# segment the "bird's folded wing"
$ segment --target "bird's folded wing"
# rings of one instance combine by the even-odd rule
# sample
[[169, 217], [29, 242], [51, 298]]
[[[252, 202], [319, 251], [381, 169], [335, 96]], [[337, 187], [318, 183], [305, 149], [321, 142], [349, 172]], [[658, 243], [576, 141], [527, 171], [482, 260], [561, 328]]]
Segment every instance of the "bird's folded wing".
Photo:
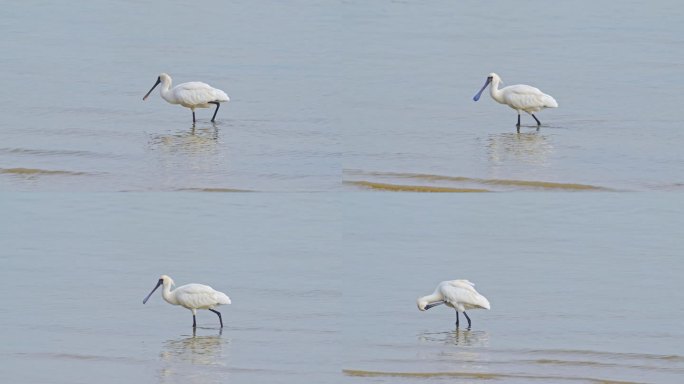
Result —
[[216, 99], [214, 93], [214, 89], [207, 84], [202, 82], [188, 82], [180, 85], [174, 89], [174, 93], [178, 99], [187, 104], [194, 105], [205, 104]]

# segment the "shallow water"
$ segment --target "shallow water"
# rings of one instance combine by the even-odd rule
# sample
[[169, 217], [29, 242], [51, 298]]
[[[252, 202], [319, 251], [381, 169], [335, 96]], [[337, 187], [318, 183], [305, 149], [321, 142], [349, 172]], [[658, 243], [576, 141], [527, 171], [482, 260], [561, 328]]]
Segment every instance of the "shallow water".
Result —
[[[135, 382], [186, 383], [271, 382], [277, 383], [332, 382], [340, 377], [339, 353], [335, 348], [340, 338], [339, 310], [335, 303], [342, 295], [337, 283], [339, 259], [333, 252], [340, 234], [336, 224], [328, 215], [334, 206], [327, 196], [240, 194], [232, 202], [218, 194], [70, 194], [4, 195], [1, 233], [0, 274], [7, 300], [0, 310], [0, 365], [4, 381], [15, 383], [108, 383]], [[178, 285], [194, 282], [207, 284], [230, 295], [233, 304], [220, 307], [225, 327], [221, 331], [216, 315], [207, 311], [197, 311], [198, 330], [193, 335], [191, 311], [165, 303], [158, 290], [144, 306], [142, 301], [161, 274], [170, 274]]]
[[[584, 382], [679, 383], [684, 371], [681, 294], [683, 205], [678, 195], [658, 192], [683, 190], [682, 128], [676, 81], [684, 68], [682, 10], [676, 1], [610, 3], [584, 0], [563, 4], [541, 2], [361, 1], [239, 1], [192, 4], [174, 1], [160, 5], [135, 2], [11, 2], [0, 12], [0, 79], [6, 92], [0, 93], [0, 191], [39, 191], [30, 195], [4, 193], [0, 199], [0, 280], [7, 289], [0, 315], [0, 372], [12, 383], [158, 382], [166, 383], [259, 382]], [[166, 304], [157, 293], [146, 306], [140, 303], [162, 272], [173, 276], [177, 283], [202, 282], [230, 294], [234, 304], [220, 308], [227, 326], [221, 331], [213, 314], [201, 311], [193, 333], [190, 312]], [[539, 113], [543, 126], [537, 130], [526, 115], [519, 133], [515, 132], [515, 112], [485, 96], [476, 104], [471, 98], [493, 70], [508, 84], [529, 83], [556, 97], [561, 107]], [[188, 110], [165, 103], [156, 92], [145, 103], [141, 99], [162, 70], [171, 74], [176, 82], [202, 80], [226, 91], [231, 98], [211, 124], [211, 110], [200, 110], [194, 127]], [[421, 314], [414, 298], [430, 293], [441, 279], [470, 278], [492, 303], [492, 311], [472, 311], [473, 327], [455, 329], [452, 311], [440, 307]], [[373, 193], [365, 191], [458, 192], [548, 191], [561, 193], [444, 195]], [[173, 194], [65, 194], [61, 191], [181, 191]], [[196, 194], [182, 191], [217, 192], [263, 191], [268, 193]], [[612, 191], [658, 191], [644, 194], [617, 194]]]
[[[310, 194], [3, 194], [0, 233], [0, 278], [7, 293], [0, 311], [0, 365], [5, 380], [15, 383], [134, 382], [332, 382], [473, 382], [494, 379], [503, 382], [588, 382], [677, 383], [684, 373], [681, 291], [684, 209], [677, 194], [544, 194], [533, 193], [454, 195], [358, 193]], [[195, 282], [207, 284], [227, 293], [234, 303], [220, 307], [226, 327], [221, 331], [215, 314], [199, 310], [197, 334], [193, 334], [191, 312], [165, 303], [158, 291], [145, 306], [141, 302], [163, 272], [180, 284]], [[470, 311], [472, 329], [455, 328], [453, 311], [441, 306], [422, 313], [416, 309], [415, 298], [431, 293], [440, 280], [468, 277], [492, 303], [492, 311]]]
[[[676, 81], [684, 67], [684, 29], [679, 21], [683, 9], [677, 1], [630, 1], [619, 3], [584, 1], [550, 4], [538, 1], [515, 2], [437, 1], [385, 1], [347, 1], [347, 21], [341, 51], [349, 53], [345, 68], [348, 80], [342, 89], [343, 103], [353, 112], [342, 115], [344, 137], [344, 181], [416, 186], [500, 190], [539, 189], [522, 185], [465, 187], [453, 182], [392, 177], [388, 174], [436, 175], [449, 178], [526, 181], [542, 183], [579, 184], [618, 190], [682, 190], [684, 162], [679, 149], [684, 137], [679, 110]], [[537, 113], [542, 125], [538, 131], [531, 116], [522, 116], [522, 129], [516, 134], [516, 111], [494, 102], [486, 92], [478, 103], [471, 100], [491, 71], [500, 74], [505, 85], [526, 84], [535, 86], [556, 98], [561, 107]], [[368, 185], [347, 184], [354, 189], [367, 189]]]
[[[3, 35], [0, 80], [7, 91], [0, 94], [0, 142], [0, 186], [4, 190], [150, 191], [203, 190], [309, 191], [362, 190], [373, 184], [500, 190], [539, 189], [525, 185], [464, 187], [453, 183], [387, 177], [391, 174], [437, 175], [442, 177], [586, 185], [616, 190], [682, 190], [681, 121], [678, 104], [680, 90], [675, 81], [684, 68], [682, 13], [677, 1], [609, 3], [584, 0], [565, 4], [491, 2], [349, 1], [259, 1], [206, 2], [196, 8], [175, 0], [160, 7], [153, 3], [93, 1], [73, 3], [70, 8], [54, 2], [13, 2], [5, 5], [0, 20]], [[499, 73], [506, 84], [529, 83], [556, 97], [561, 107], [538, 114], [544, 126], [537, 131], [525, 115], [520, 133], [515, 133], [515, 112], [485, 96], [476, 104], [471, 99], [491, 70]], [[165, 103], [156, 92], [145, 103], [141, 99], [162, 70], [171, 74], [176, 83], [201, 80], [226, 91], [232, 100], [220, 108], [216, 124], [210, 124], [211, 110], [199, 110], [197, 126], [192, 127], [190, 110]]]
[[[559, 382], [597, 383], [612, 382], [647, 383], [677, 383], [684, 374], [684, 334], [681, 327], [683, 293], [678, 287], [684, 268], [681, 257], [684, 217], [680, 197], [660, 194], [657, 198], [636, 195], [559, 193], [540, 199], [537, 194], [469, 195], [456, 198], [446, 195], [386, 194], [362, 194], [347, 198], [343, 244], [346, 276], [353, 276], [354, 284], [344, 284], [344, 372], [349, 382], [364, 383], [475, 382], [538, 383]], [[467, 329], [462, 315], [460, 328], [455, 328], [454, 310], [441, 306], [420, 313], [414, 299], [431, 293], [439, 281], [466, 277], [491, 301], [492, 310], [469, 310], [473, 328]]]
[[[0, 61], [0, 80], [7, 91], [0, 94], [0, 112], [3, 116], [3, 127], [0, 131], [0, 186], [5, 190], [95, 191], [242, 190], [330, 190], [340, 186], [339, 134], [327, 110], [333, 92], [329, 86], [336, 79], [334, 47], [329, 43], [337, 9], [317, 1], [259, 1], [206, 2], [197, 7], [180, 0], [161, 4], [124, 1], [82, 1], [65, 5], [51, 2], [12, 2], [4, 6], [0, 21], [4, 37], [0, 44], [4, 54]], [[147, 101], [141, 100], [161, 72], [168, 72], [176, 83], [201, 80], [225, 91], [232, 99], [220, 108], [215, 125], [210, 122], [213, 110], [197, 110], [198, 123], [193, 127], [190, 110], [164, 102], [156, 89]]]

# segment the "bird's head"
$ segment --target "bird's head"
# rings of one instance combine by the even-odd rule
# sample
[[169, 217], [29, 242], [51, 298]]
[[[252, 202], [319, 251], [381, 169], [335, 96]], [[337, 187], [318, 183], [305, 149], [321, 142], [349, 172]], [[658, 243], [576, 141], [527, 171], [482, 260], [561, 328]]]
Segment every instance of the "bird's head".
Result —
[[418, 298], [417, 301], [417, 306], [420, 311], [424, 311], [428, 309], [429, 308], [426, 308], [428, 304], [428, 301], [422, 298]]
[[174, 283], [172, 279], [168, 276], [166, 275], [162, 275], [158, 280], [155, 286], [149, 294], [144, 298], [143, 303], [144, 304], [148, 301], [150, 297], [159, 287], [163, 285], [166, 286], [171, 285], [171, 287]]
[[500, 83], [501, 79], [500, 76], [493, 72], [491, 74], [490, 72], [487, 78], [489, 82], [493, 81], [494, 80], [498, 80]]
[[159, 75], [154, 84], [152, 87], [143, 98], [143, 101], [147, 99], [152, 92], [162, 81], [166, 84], [164, 85], [170, 85], [170, 83], [171, 79], [167, 74], [163, 73]]
[[175, 284], [173, 280], [167, 275], [161, 275], [159, 281], [164, 285], [174, 286]]

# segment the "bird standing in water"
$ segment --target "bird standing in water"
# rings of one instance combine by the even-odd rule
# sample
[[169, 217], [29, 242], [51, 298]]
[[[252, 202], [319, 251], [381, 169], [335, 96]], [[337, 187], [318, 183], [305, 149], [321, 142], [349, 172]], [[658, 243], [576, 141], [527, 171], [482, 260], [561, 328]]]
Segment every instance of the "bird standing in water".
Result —
[[474, 284], [467, 280], [453, 280], [449, 281], [442, 281], [431, 295], [424, 296], [417, 299], [417, 306], [420, 311], [425, 311], [435, 306], [444, 304], [456, 310], [456, 326], [459, 327], [459, 312], [462, 312], [468, 321], [468, 330], [471, 326], [471, 321], [465, 310], [475, 309], [480, 308], [490, 310], [490, 303], [486, 298], [475, 290]]
[[173, 305], [179, 305], [192, 311], [193, 317], [193, 328], [196, 328], [196, 309], [207, 309], [215, 314], [219, 317], [221, 329], [223, 327], [221, 313], [213, 309], [221, 304], [231, 304], [230, 298], [225, 294], [215, 290], [207, 285], [197, 284], [189, 284], [181, 286], [171, 291], [174, 282], [168, 275], [162, 275], [154, 288], [143, 300], [144, 305], [159, 286], [163, 286], [162, 296], [165, 301]]
[[209, 108], [213, 105], [217, 106], [210, 122], [214, 122], [221, 102], [227, 102], [230, 100], [224, 91], [214, 88], [207, 84], [202, 82], [189, 82], [180, 84], [171, 89], [172, 81], [171, 77], [165, 73], [161, 73], [158, 77], [154, 85], [143, 98], [144, 101], [156, 87], [157, 85], [161, 84], [160, 93], [162, 98], [171, 104], [179, 104], [192, 110], [193, 119], [193, 123], [196, 123], [195, 114], [195, 108]]
[[528, 85], [512, 85], [499, 89], [498, 86], [502, 82], [500, 77], [495, 73], [490, 73], [488, 76], [484, 85], [481, 89], [472, 99], [477, 102], [486, 88], [491, 83], [490, 90], [490, 94], [493, 99], [499, 103], [507, 105], [518, 112], [517, 126], [518, 133], [520, 129], [520, 114], [522, 110], [530, 115], [536, 120], [538, 128], [541, 123], [534, 114], [546, 108], [557, 108], [558, 104], [552, 96], [545, 94], [538, 89]]

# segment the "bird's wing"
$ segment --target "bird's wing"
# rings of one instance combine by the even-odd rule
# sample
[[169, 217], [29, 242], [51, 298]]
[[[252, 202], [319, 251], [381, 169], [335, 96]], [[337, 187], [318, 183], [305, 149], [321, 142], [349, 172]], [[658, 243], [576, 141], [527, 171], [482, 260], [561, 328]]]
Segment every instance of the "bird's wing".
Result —
[[189, 284], [175, 289], [175, 297], [179, 304], [187, 308], [195, 308], [199, 309], [212, 307], [221, 304], [229, 304], [230, 300], [226, 303], [223, 297], [227, 298], [226, 295], [216, 291], [212, 288], [206, 285], [198, 284]]
[[446, 301], [457, 307], [480, 307], [489, 309], [490, 305], [487, 299], [476, 291], [473, 283], [467, 280], [454, 280], [445, 282], [441, 287], [441, 292]]
[[220, 101], [220, 96], [216, 94], [216, 90], [207, 84], [202, 82], [187, 82], [179, 85], [172, 90], [177, 100], [182, 103], [190, 105], [196, 105], [205, 104], [211, 101]]
[[462, 279], [458, 279], [460, 280], [452, 280], [447, 282], [448, 284], [456, 286], [463, 286], [467, 289], [476, 285], [468, 280]]
[[209, 84], [198, 81], [192, 81], [192, 82], [180, 84], [172, 90], [177, 99], [182, 100], [184, 103], [194, 105], [201, 104], [205, 104], [211, 101], [229, 101], [230, 99], [226, 93], [219, 89], [214, 88]]
[[504, 100], [506, 104], [516, 109], [523, 109], [533, 107], [542, 107], [544, 104], [543, 100], [546, 95], [538, 89], [534, 87], [525, 85], [513, 85], [503, 89]]

